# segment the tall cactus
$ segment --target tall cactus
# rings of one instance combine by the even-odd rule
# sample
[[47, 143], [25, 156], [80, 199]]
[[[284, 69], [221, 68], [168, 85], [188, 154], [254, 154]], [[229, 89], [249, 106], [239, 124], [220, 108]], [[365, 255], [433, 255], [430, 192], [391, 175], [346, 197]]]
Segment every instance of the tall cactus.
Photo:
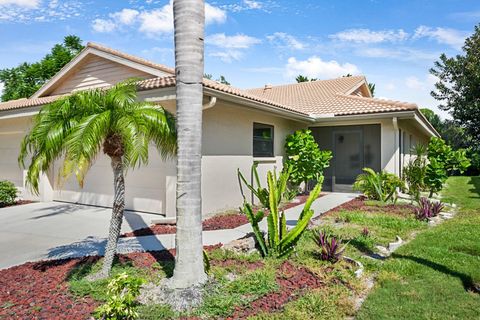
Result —
[[[277, 180], [275, 171], [267, 173], [267, 178], [268, 188], [264, 190], [264, 194], [268, 195], [268, 202], [266, 198], [262, 203], [269, 212], [267, 219], [267, 240], [264, 235], [259, 226], [265, 215], [265, 210], [260, 210], [256, 213], [253, 212], [252, 205], [245, 200], [243, 210], [250, 222], [260, 249], [262, 256], [274, 256], [281, 257], [290, 254], [308, 225], [309, 222], [314, 213], [310, 208], [313, 202], [321, 192], [322, 178], [311, 192], [300, 215], [296, 226], [290, 230], [287, 230], [285, 211], [279, 212], [279, 205], [286, 188], [287, 183], [291, 170], [282, 171], [278, 180]], [[255, 189], [247, 184], [252, 193]], [[239, 170], [239, 177], [243, 177]]]

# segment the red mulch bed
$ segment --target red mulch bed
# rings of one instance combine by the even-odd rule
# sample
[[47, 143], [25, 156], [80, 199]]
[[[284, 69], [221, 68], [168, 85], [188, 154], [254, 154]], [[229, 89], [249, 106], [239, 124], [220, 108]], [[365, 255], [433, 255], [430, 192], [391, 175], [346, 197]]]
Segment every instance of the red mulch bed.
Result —
[[369, 205], [365, 204], [366, 199], [364, 196], [360, 196], [343, 204], [330, 210], [324, 214], [316, 218], [317, 219], [322, 218], [327, 215], [342, 211], [353, 211], [378, 212], [382, 212], [391, 213], [397, 215], [405, 216], [405, 213], [413, 213], [415, 206], [408, 204], [391, 204], [380, 206], [382, 205]]
[[10, 207], [15, 206], [27, 204], [33, 203], [36, 201], [26, 200], [20, 200], [16, 201], [14, 204], [8, 205], [0, 205], [0, 208]]
[[307, 290], [318, 288], [325, 285], [320, 279], [307, 269], [303, 267], [298, 268], [287, 261], [281, 265], [277, 274], [277, 282], [279, 286], [279, 290], [275, 292], [266, 295], [256, 300], [244, 307], [237, 307], [232, 317], [228, 317], [227, 319], [245, 319], [251, 316], [256, 315], [261, 312], [265, 312], [269, 313], [281, 311], [286, 303], [294, 299]]
[[[32, 262], [0, 271], [0, 319], [67, 319], [72, 320], [89, 319], [91, 314], [100, 303], [88, 297], [84, 298], [75, 297], [69, 293], [67, 280], [71, 271], [80, 264], [95, 263], [100, 257], [85, 257], [79, 258], [36, 262]], [[256, 300], [244, 307], [238, 307], [230, 319], [245, 319], [260, 312], [274, 312], [282, 310], [284, 305], [306, 290], [317, 288], [325, 285], [320, 279], [304, 267], [296, 267], [287, 261], [282, 264], [277, 272], [277, 282], [279, 286], [279, 290]], [[174, 261], [175, 250], [170, 250], [119, 255], [120, 261], [133, 263], [136, 267], [152, 269], [152, 264], [159, 261]], [[228, 267], [230, 266], [239, 267], [245, 270], [252, 270], [263, 267], [263, 261], [250, 262], [227, 259], [228, 260], [212, 260], [212, 265]], [[205, 248], [209, 250], [220, 247], [216, 245]]]
[[[203, 230], [206, 231], [229, 229], [233, 229], [248, 223], [247, 217], [241, 213], [234, 213], [236, 214], [217, 215], [203, 221]], [[122, 234], [121, 237], [129, 237], [142, 236], [166, 234], [174, 234], [177, 228], [173, 225], [158, 224], [130, 232]], [[286, 210], [305, 203], [308, 198], [308, 195], [301, 195], [296, 197], [297, 202], [290, 202], [282, 206], [281, 210]], [[319, 197], [323, 196], [322, 193]]]

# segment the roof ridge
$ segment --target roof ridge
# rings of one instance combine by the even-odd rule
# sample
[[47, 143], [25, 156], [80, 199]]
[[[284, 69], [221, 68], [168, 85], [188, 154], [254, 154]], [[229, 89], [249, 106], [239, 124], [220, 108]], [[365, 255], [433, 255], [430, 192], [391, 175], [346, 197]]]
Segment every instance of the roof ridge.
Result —
[[[288, 87], [293, 86], [304, 86], [316, 83], [323, 82], [331, 82], [340, 80], [345, 79], [359, 78], [363, 80], [367, 78], [363, 75], [358, 75], [356, 76], [351, 76], [347, 77], [345, 76], [329, 79], [324, 79], [312, 81], [308, 81], [295, 83], [291, 83], [278, 85], [272, 85], [271, 89]], [[246, 91], [262, 90], [265, 88], [263, 87], [254, 87], [256, 88], [251, 88], [243, 89]]]
[[365, 97], [360, 96], [337, 93], [336, 95], [342, 97], [363, 101], [367, 101], [376, 102], [387, 105], [392, 105], [400, 107], [410, 107], [418, 109], [418, 105], [414, 103], [405, 102], [396, 100], [385, 99]]
[[152, 67], [168, 73], [175, 74], [175, 69], [169, 67], [165, 65], [161, 64], [142, 58], [138, 56], [129, 54], [119, 50], [108, 47], [98, 43], [92, 42], [88, 42], [85, 48], [91, 48], [99, 50], [108, 53], [119, 56], [132, 61]]

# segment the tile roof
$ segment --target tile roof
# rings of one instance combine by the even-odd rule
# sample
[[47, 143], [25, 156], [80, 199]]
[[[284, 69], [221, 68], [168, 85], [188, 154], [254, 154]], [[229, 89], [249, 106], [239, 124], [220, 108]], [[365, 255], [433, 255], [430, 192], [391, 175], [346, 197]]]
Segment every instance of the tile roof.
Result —
[[[318, 117], [324, 115], [349, 115], [412, 110], [418, 109], [415, 104], [357, 96], [354, 92], [366, 81], [364, 76], [353, 76], [334, 79], [300, 83], [243, 90], [207, 79], [202, 80], [204, 87], [249, 100], [261, 103], [306, 116]], [[136, 62], [172, 74], [171, 76], [160, 77], [138, 81], [138, 89], [142, 91], [175, 86], [175, 70], [166, 66], [159, 64], [112, 49], [95, 43], [89, 42], [86, 47], [92, 48]], [[0, 103], [0, 111], [11, 110], [44, 105], [52, 102], [62, 96], [49, 96], [39, 98], [21, 99]]]
[[276, 86], [267, 86], [263, 88], [249, 89], [244, 91], [283, 104], [287, 105], [296, 110], [315, 116], [326, 115], [348, 115], [372, 113], [411, 110], [417, 109], [416, 104], [404, 103], [395, 101], [364, 97], [360, 97], [356, 95], [349, 94], [366, 81], [363, 76], [357, 76], [353, 77], [345, 77], [329, 80], [323, 80], [293, 84]]

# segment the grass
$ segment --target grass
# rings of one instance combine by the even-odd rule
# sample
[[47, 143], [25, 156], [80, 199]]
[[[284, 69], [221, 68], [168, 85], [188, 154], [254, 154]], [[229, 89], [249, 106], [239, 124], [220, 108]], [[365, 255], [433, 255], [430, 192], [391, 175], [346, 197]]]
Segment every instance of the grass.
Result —
[[471, 291], [473, 284], [480, 281], [480, 177], [450, 177], [443, 193], [443, 200], [447, 202], [453, 202], [460, 206], [460, 213], [453, 219], [419, 234], [414, 240], [402, 247], [381, 267], [377, 285], [374, 291], [370, 294], [357, 315], [357, 319], [480, 319], [480, 295]]
[[[355, 277], [355, 267], [343, 260], [334, 264], [318, 260], [319, 248], [312, 239], [312, 231], [306, 232], [299, 241], [296, 251], [288, 259], [293, 265], [306, 268], [318, 276], [325, 285], [317, 289], [304, 291], [285, 305], [281, 312], [271, 313], [260, 313], [248, 319], [255, 320], [306, 319], [342, 319], [352, 316], [362, 319], [476, 319], [480, 318], [480, 296], [468, 291], [474, 282], [480, 282], [480, 200], [480, 178], [450, 178], [444, 196], [445, 201], [457, 203], [463, 208], [456, 218], [431, 229], [426, 222], [417, 221], [408, 207], [395, 207], [399, 210], [391, 210], [392, 206], [373, 201], [364, 202], [368, 211], [342, 210], [325, 216], [321, 227], [348, 244], [345, 254], [363, 263], [367, 274], [376, 274], [377, 285], [356, 316], [352, 297], [365, 290], [363, 282]], [[203, 319], [229, 318], [236, 309], [246, 307], [253, 301], [279, 290], [276, 278], [281, 277], [279, 267], [286, 259], [262, 259], [259, 254], [241, 255], [219, 249], [209, 252], [211, 261], [234, 260], [231, 264], [213, 264], [210, 275], [214, 280], [204, 298], [203, 304], [188, 314], [178, 314], [165, 305], [139, 306], [140, 319], [174, 319], [184, 317], [197, 317]], [[105, 300], [106, 281], [90, 283], [83, 279], [86, 275], [98, 270], [100, 262], [79, 266], [69, 277], [70, 290], [77, 296], [88, 295], [99, 301]], [[137, 268], [127, 261], [114, 264], [113, 275], [123, 272], [155, 282], [172, 274], [173, 262], [155, 263], [149, 270]], [[376, 251], [376, 245], [388, 245], [398, 235], [405, 240], [411, 240], [414, 234], [418, 234], [415, 239], [398, 250], [391, 258], [384, 261], [371, 259], [365, 255]], [[257, 266], [253, 270], [245, 267], [252, 263]], [[366, 227], [368, 235], [361, 234]]]

